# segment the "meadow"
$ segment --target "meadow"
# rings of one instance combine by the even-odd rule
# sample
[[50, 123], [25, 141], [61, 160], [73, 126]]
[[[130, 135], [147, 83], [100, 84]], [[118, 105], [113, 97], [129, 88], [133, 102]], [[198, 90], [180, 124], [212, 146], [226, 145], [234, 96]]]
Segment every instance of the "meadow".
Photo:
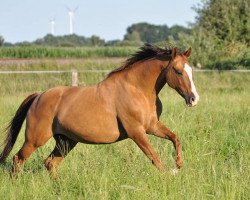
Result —
[[[6, 162], [0, 166], [0, 199], [99, 199], [103, 200], [110, 199], [146, 199], [200, 200], [205, 199], [236, 200], [250, 199], [250, 147], [249, 143], [250, 129], [250, 73], [224, 72], [195, 72], [195, 79], [196, 86], [201, 98], [199, 104], [193, 108], [186, 107], [183, 99], [174, 91], [167, 86], [161, 91], [160, 96], [164, 106], [161, 120], [178, 135], [182, 143], [184, 166], [175, 177], [169, 173], [174, 167], [174, 148], [170, 141], [150, 136], [150, 141], [160, 157], [166, 168], [166, 173], [159, 173], [137, 146], [130, 139], [110, 145], [94, 145], [78, 144], [74, 150], [65, 158], [59, 169], [59, 180], [51, 179], [42, 162], [53, 149], [54, 143], [53, 139], [47, 144], [32, 154], [18, 178], [13, 180], [9, 178], [12, 157], [20, 148], [24, 139], [24, 128], [23, 128], [11, 153]], [[0, 130], [4, 129], [20, 104], [27, 95], [33, 92], [45, 90], [58, 85], [71, 85], [70, 73], [62, 73], [60, 74], [0, 74]], [[84, 69], [111, 69], [119, 66], [120, 59], [91, 59], [87, 60], [78, 60], [71, 63], [62, 63], [51, 61], [40, 61], [36, 63], [1, 65], [0, 70], [28, 70], [55, 69], [59, 70]], [[97, 83], [105, 77], [106, 73], [79, 73], [79, 82], [81, 86]], [[4, 133], [0, 137], [3, 142]]]

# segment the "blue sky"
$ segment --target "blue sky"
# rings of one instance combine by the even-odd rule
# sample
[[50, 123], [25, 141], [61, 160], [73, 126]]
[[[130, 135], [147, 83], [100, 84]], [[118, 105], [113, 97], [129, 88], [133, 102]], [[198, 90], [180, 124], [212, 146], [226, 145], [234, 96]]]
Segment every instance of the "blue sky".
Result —
[[187, 26], [189, 22], [194, 22], [196, 14], [191, 8], [193, 5], [197, 5], [201, 0], [130, 0], [123, 1], [119, 0], [62, 0], [1, 0], [0, 13], [0, 34], [4, 37], [5, 41], [10, 42], [31, 41], [44, 36], [48, 33], [50, 33], [50, 19], [55, 18], [55, 35], [64, 35], [69, 34], [69, 19], [66, 6], [73, 9], [79, 6], [75, 15], [75, 33], [79, 35], [83, 35], [88, 37], [94, 34], [97, 35], [106, 40], [123, 39], [127, 27], [134, 23], [142, 22], [146, 22], [158, 25], [166, 25], [170, 26], [177, 24]]

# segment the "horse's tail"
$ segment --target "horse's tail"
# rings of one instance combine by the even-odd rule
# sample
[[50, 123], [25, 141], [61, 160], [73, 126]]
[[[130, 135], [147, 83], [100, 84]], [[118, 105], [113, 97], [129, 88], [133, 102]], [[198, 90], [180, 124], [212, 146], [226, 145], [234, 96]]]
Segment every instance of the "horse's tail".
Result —
[[16, 112], [15, 115], [10, 122], [7, 128], [6, 129], [7, 133], [6, 138], [4, 142], [4, 148], [1, 154], [0, 155], [0, 163], [4, 162], [6, 158], [7, 158], [13, 147], [16, 141], [17, 137], [19, 133], [23, 123], [25, 119], [29, 109], [35, 99], [39, 94], [38, 93], [34, 93], [34, 94], [29, 95], [22, 103]]

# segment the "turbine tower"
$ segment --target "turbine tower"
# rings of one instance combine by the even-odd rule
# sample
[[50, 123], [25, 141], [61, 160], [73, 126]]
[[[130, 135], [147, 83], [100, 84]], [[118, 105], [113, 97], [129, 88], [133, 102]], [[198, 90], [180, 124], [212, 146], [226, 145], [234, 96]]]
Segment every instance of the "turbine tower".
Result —
[[77, 11], [78, 7], [78, 5], [74, 10], [70, 9], [67, 7], [68, 11], [69, 19], [69, 32], [70, 34], [74, 34], [74, 30], [75, 20], [75, 12]]
[[51, 34], [54, 35], [55, 33], [55, 18], [51, 19], [50, 18], [50, 22]]

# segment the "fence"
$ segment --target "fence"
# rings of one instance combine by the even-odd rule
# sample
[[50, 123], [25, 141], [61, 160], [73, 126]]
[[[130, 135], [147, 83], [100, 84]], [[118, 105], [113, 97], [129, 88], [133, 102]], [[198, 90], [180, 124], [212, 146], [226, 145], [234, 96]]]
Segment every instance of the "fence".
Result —
[[0, 74], [56, 74], [67, 73], [71, 73], [71, 85], [74, 86], [78, 86], [78, 72], [85, 73], [107, 73], [110, 71], [108, 70], [83, 70], [73, 71], [65, 70], [63, 71], [52, 70], [48, 71], [0, 71]]
[[[71, 80], [72, 86], [77, 86], [78, 84], [78, 72], [85, 73], [107, 73], [110, 71], [108, 70], [83, 70], [73, 71], [65, 70], [63, 71], [51, 70], [49, 71], [0, 71], [0, 74], [54, 74], [67, 73], [71, 73]], [[195, 69], [195, 72], [201, 73], [204, 72], [221, 72], [246, 73], [250, 72], [250, 70], [203, 70]]]

